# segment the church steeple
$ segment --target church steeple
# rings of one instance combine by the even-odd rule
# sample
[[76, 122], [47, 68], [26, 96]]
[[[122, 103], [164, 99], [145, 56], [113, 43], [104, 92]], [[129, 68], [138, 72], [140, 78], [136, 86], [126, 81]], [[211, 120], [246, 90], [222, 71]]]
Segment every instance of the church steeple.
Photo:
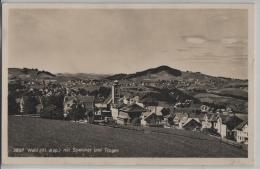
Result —
[[120, 91], [119, 86], [120, 88], [119, 82], [116, 80], [115, 80], [112, 86], [112, 103], [115, 104], [117, 103], [120, 97]]

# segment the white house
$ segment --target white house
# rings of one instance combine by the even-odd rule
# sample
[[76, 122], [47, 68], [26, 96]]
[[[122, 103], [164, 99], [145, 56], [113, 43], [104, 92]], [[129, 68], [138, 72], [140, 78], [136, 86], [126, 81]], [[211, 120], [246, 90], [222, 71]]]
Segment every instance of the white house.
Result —
[[218, 122], [214, 123], [214, 127], [220, 135], [222, 138], [226, 137], [227, 131], [227, 127], [225, 123], [224, 122], [225, 118], [224, 120], [225, 117], [218, 116], [217, 121]]
[[186, 123], [189, 117], [188, 113], [175, 113], [175, 116], [173, 120], [174, 124], [180, 129], [182, 129], [184, 124]]
[[115, 107], [111, 106], [110, 108], [112, 116], [113, 119], [116, 120], [119, 114], [119, 111], [117, 107]]
[[213, 114], [208, 114], [206, 113], [203, 118], [201, 124], [202, 122], [202, 129], [207, 129], [212, 128], [212, 122], [210, 120], [210, 116]]
[[229, 138], [230, 139], [235, 139], [234, 131], [235, 127], [242, 123], [243, 121], [243, 120], [239, 118], [235, 115], [222, 115], [218, 114], [217, 116], [217, 120], [214, 124], [214, 127], [221, 136], [222, 138], [225, 137]]
[[248, 144], [248, 120], [245, 120], [234, 129], [235, 134], [235, 138], [237, 142], [241, 143]]

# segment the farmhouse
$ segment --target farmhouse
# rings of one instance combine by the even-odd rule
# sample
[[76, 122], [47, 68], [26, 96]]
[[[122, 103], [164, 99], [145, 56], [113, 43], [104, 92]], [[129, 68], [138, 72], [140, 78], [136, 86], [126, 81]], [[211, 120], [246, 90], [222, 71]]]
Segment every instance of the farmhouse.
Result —
[[201, 122], [202, 124], [202, 129], [207, 129], [212, 128], [212, 121], [211, 123], [210, 118], [214, 115], [211, 113], [207, 113], [205, 114], [204, 115], [204, 116]]
[[66, 117], [71, 113], [75, 113], [76, 110], [73, 110], [77, 108], [77, 105], [82, 105], [85, 112], [82, 112], [89, 118], [94, 118], [95, 106], [95, 97], [93, 96], [68, 96], [64, 97], [64, 103], [63, 101], [64, 111], [64, 117]]
[[118, 124], [127, 124], [140, 125], [141, 117], [142, 113], [148, 111], [142, 107], [142, 106], [143, 105], [138, 103], [139, 99], [139, 97], [121, 96], [122, 95], [120, 91], [120, 86], [118, 82], [119, 81], [114, 81], [113, 85], [112, 85], [111, 104], [110, 109], [112, 117]]
[[143, 116], [141, 120], [141, 125], [146, 126], [160, 126], [162, 121], [162, 120], [161, 116], [157, 116], [156, 113], [152, 112], [146, 112], [146, 114], [143, 114]]
[[213, 126], [221, 136], [222, 137], [226, 137], [232, 139], [234, 139], [234, 131], [233, 131], [235, 127], [239, 125], [239, 124], [243, 122], [243, 120], [239, 118], [235, 115], [234, 114], [230, 115], [224, 115], [218, 114], [212, 119], [213, 123]]
[[199, 120], [195, 118], [189, 118], [185, 124], [183, 125], [183, 129], [188, 130], [196, 131], [200, 131], [200, 130], [202, 126]]
[[141, 124], [141, 125], [146, 126], [158, 126], [162, 125], [163, 115], [162, 113], [163, 107], [159, 106], [148, 106], [145, 108], [149, 111], [143, 113], [142, 115]]
[[96, 103], [95, 106], [94, 121], [97, 122], [108, 122], [108, 120], [112, 118], [111, 110], [109, 109], [109, 105], [105, 103]]
[[234, 129], [235, 135], [235, 140], [240, 143], [248, 144], [248, 120], [245, 120]]
[[117, 123], [122, 124], [128, 124], [139, 125], [140, 123], [142, 113], [147, 111], [147, 110], [138, 105], [134, 103], [134, 104], [123, 106], [118, 109]]
[[174, 119], [173, 120], [174, 124], [178, 126], [179, 129], [182, 129], [184, 124], [187, 122], [188, 118], [188, 113], [176, 113]]
[[72, 106], [75, 101], [76, 101], [75, 97], [67, 96], [65, 98], [64, 96], [64, 100], [63, 104], [64, 108], [63, 107], [64, 111], [64, 116], [68, 116], [66, 115], [70, 113], [71, 110], [72, 112]]
[[206, 114], [200, 113], [188, 113], [188, 119], [184, 123], [182, 127], [184, 128], [182, 129], [191, 130], [195, 130], [193, 131], [197, 130], [195, 131], [201, 130], [202, 126], [202, 122], [204, 122], [207, 118]]

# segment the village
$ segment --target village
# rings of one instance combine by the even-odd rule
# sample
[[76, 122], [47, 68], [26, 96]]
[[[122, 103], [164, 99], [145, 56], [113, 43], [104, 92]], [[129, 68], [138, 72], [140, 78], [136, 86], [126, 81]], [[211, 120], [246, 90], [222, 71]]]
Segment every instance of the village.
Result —
[[[180, 101], [175, 101], [172, 105], [162, 103], [153, 99], [142, 99], [134, 93], [124, 92], [130, 88], [128, 87], [161, 85], [163, 87], [168, 87], [172, 82], [157, 82], [153, 83], [149, 82], [131, 82], [114, 80], [112, 81], [69, 81], [57, 83], [55, 80], [37, 80], [33, 81], [28, 81], [10, 82], [9, 93], [9, 115], [27, 116], [30, 115], [37, 117], [70, 121], [78, 123], [86, 123], [91, 124], [127, 127], [144, 127], [171, 128], [174, 130], [187, 130], [197, 132], [201, 132], [214, 137], [246, 146], [248, 143], [248, 123], [247, 116], [235, 112], [229, 107], [224, 107], [214, 108], [208, 105], [201, 104], [194, 104], [194, 100], [190, 99], [183, 99]], [[89, 87], [102, 86], [99, 90], [85, 91], [75, 86], [81, 86], [85, 85]], [[196, 108], [192, 107], [196, 105]]]
[[205, 5], [175, 4], [118, 4], [63, 4], [59, 5], [37, 4], [28, 5], [6, 3], [3, 7], [3, 30], [4, 35], [3, 42], [2, 97], [3, 159], [5, 163], [25, 163], [24, 157], [34, 157], [27, 163], [45, 162], [47, 157], [50, 163], [77, 163], [81, 161], [88, 165], [96, 164], [135, 165], [202, 165], [215, 164], [219, 165], [250, 164], [254, 162], [255, 95], [254, 56], [254, 21], [254, 4]]

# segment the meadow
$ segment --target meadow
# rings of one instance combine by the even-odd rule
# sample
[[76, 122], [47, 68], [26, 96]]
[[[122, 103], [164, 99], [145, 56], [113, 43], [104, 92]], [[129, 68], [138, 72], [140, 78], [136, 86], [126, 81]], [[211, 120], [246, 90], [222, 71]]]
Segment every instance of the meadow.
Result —
[[8, 133], [8, 142], [9, 156], [38, 157], [204, 157], [208, 158], [213, 157], [247, 157], [247, 152], [237, 147], [225, 143], [220, 140], [202, 133], [196, 132], [173, 129], [155, 128], [142, 128], [139, 130], [135, 130], [124, 128], [120, 128], [82, 123], [67, 121], [43, 119], [32, 117], [9, 116]]

